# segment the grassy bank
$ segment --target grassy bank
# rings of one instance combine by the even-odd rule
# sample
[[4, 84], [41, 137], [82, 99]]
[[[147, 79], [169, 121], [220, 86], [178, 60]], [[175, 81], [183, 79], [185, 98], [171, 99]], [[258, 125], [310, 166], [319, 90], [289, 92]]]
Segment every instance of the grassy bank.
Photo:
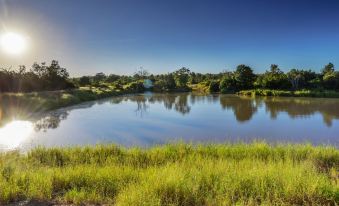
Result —
[[319, 91], [313, 90], [301, 90], [295, 91], [277, 90], [257, 89], [253, 90], [243, 90], [237, 93], [238, 95], [253, 96], [276, 96], [295, 97], [315, 97], [334, 98], [339, 98], [339, 92], [334, 91], [330, 90]]
[[38, 112], [42, 112], [50, 110], [56, 109], [67, 106], [78, 104], [82, 102], [95, 100], [119, 95], [131, 93], [135, 93], [140, 92], [133, 88], [129, 88], [127, 84], [126, 87], [119, 89], [112, 87], [82, 87], [78, 89], [57, 91], [36, 92], [30, 93], [8, 93], [0, 94], [0, 125], [12, 120], [13, 117], [24, 118]]
[[54, 91], [41, 92], [25, 93], [5, 93], [0, 95], [1, 104], [4, 109], [7, 105], [9, 109], [11, 106], [15, 106], [25, 108], [26, 105], [30, 106], [31, 110], [49, 110], [71, 105], [86, 101], [94, 100], [115, 95], [123, 93], [121, 91], [113, 89], [107, 88], [88, 88], [84, 87], [79, 89], [70, 90]]
[[229, 205], [233, 204], [246, 205], [299, 205], [303, 204], [334, 205], [339, 204], [339, 150], [329, 147], [314, 147], [307, 145], [284, 145], [270, 146], [264, 143], [248, 144], [196, 145], [179, 144], [155, 147], [147, 149], [132, 148], [128, 149], [118, 147], [113, 145], [105, 146], [53, 149], [38, 148], [25, 155], [16, 152], [4, 153], [0, 155], [0, 203], [4, 204], [28, 200], [32, 202], [70, 204], [92, 204], [141, 205]]

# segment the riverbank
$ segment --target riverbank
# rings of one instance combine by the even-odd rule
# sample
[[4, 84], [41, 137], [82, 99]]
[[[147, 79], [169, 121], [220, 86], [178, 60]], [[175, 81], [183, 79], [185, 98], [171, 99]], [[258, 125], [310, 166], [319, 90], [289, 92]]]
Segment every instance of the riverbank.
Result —
[[69, 90], [51, 91], [42, 92], [22, 93], [8, 93], [0, 94], [0, 125], [6, 123], [8, 118], [13, 118], [13, 116], [19, 118], [22, 116], [28, 116], [35, 113], [43, 112], [64, 107], [78, 104], [83, 102], [96, 100], [109, 97], [132, 93], [139, 92], [138, 90], [127, 88], [121, 89], [117, 89], [109, 87], [82, 87], [78, 89]]
[[331, 147], [315, 147], [308, 145], [282, 145], [270, 146], [264, 143], [245, 144], [195, 145], [181, 144], [160, 146], [147, 149], [132, 148], [128, 149], [111, 145], [107, 146], [60, 148], [47, 149], [43, 148], [35, 149], [25, 155], [18, 152], [1, 153], [0, 158], [0, 203], [5, 204], [23, 201], [42, 203], [69, 204], [101, 204], [134, 205], [255, 205], [263, 204], [270, 205], [336, 205], [339, 201], [339, 186], [338, 182], [339, 156], [339, 150]]
[[339, 98], [339, 92], [338, 92], [331, 90], [325, 90], [321, 91], [313, 90], [299, 90], [295, 91], [279, 90], [278, 90], [257, 89], [253, 90], [244, 90], [237, 92], [238, 95], [249, 96], [274, 96], [293, 97], [310, 97], [329, 98]]
[[133, 91], [125, 90], [120, 90], [108, 87], [107, 88], [91, 87], [82, 87], [78, 89], [69, 90], [51, 91], [42, 92], [22, 93], [5, 93], [0, 95], [0, 98], [2, 105], [18, 105], [23, 106], [27, 105], [32, 106], [32, 111], [39, 110], [50, 110], [72, 105], [80, 103], [86, 101], [90, 101], [103, 98], [124, 94], [130, 93]]

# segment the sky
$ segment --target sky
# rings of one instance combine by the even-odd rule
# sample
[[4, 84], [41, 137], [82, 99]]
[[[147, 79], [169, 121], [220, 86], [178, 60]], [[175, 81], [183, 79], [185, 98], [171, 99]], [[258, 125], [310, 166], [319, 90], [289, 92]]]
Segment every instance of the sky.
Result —
[[152, 73], [168, 73], [185, 66], [196, 72], [209, 73], [216, 73], [226, 70], [233, 70], [238, 64], [246, 64], [252, 67], [256, 73], [263, 72], [268, 69], [271, 64], [278, 64], [282, 70], [287, 71], [292, 68], [310, 69], [318, 71], [329, 62], [339, 65], [339, 0], [226, 0], [222, 1], [212, 0], [74, 0], [0, 0], [0, 34], [11, 32], [19, 33], [28, 38], [28, 48], [24, 53], [16, 57], [0, 52], [0, 67], [8, 67], [17, 68], [19, 64], [29, 67], [35, 62], [48, 62], [55, 59], [70, 72], [71, 76], [92, 75], [98, 72], [121, 74], [132, 74], [142, 67]]

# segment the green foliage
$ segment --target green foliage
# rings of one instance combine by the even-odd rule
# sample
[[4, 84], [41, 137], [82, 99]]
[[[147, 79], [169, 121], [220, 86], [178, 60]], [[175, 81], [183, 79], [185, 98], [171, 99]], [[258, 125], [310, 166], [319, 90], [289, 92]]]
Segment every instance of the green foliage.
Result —
[[263, 74], [258, 76], [258, 77], [255, 83], [256, 86], [259, 87], [270, 89], [286, 89], [291, 88], [290, 83], [288, 80], [287, 75], [284, 74], [278, 67], [278, 65], [272, 64], [270, 70], [271, 71], [267, 71]]
[[0, 204], [16, 203], [23, 200], [31, 200], [30, 204], [34, 206], [34, 201], [46, 204], [79, 204], [86, 205], [90, 204], [125, 205], [262, 205], [335, 205], [339, 200], [338, 174], [339, 164], [339, 150], [332, 147], [315, 147], [308, 145], [277, 145], [273, 146], [259, 142], [251, 144], [220, 144], [200, 145], [178, 144], [159, 146], [146, 149], [134, 148], [125, 149], [114, 145], [99, 145], [91, 147], [53, 148], [37, 148], [25, 154], [14, 152], [0, 154], [0, 170], [3, 174], [0, 178]]
[[175, 82], [177, 87], [186, 87], [189, 79], [190, 74], [190, 70], [184, 67], [174, 72], [174, 76]]
[[57, 90], [74, 88], [74, 86], [69, 80], [69, 74], [66, 69], [61, 67], [57, 61], [53, 60], [50, 65], [47, 66], [45, 63], [38, 64], [34, 63], [30, 71], [26, 71], [26, 67], [21, 65], [18, 71], [2, 69], [0, 71], [0, 92], [27, 92], [47, 90]]
[[202, 81], [204, 82], [200, 82], [197, 84], [190, 85], [190, 88], [194, 91], [196, 91], [202, 93], [208, 93], [211, 91], [209, 90], [210, 84], [212, 82], [208, 81]]
[[108, 83], [112, 83], [118, 80], [119, 80], [120, 76], [119, 75], [111, 74], [108, 76], [107, 77], [105, 81]]
[[339, 92], [334, 91], [330, 90], [298, 90], [294, 91], [278, 90], [257, 89], [256, 89], [254, 90], [244, 90], [240, 91], [237, 93], [238, 95], [253, 96], [279, 96], [298, 97], [317, 97], [334, 98], [338, 98], [339, 96]]
[[314, 72], [310, 70], [305, 70], [291, 69], [287, 74], [287, 76], [290, 82], [293, 89], [296, 90], [300, 88], [315, 88], [320, 87], [320, 84], [318, 75]]
[[329, 72], [325, 74], [324, 73], [323, 79], [323, 83], [325, 88], [328, 89], [339, 89], [339, 72], [337, 71], [332, 71], [334, 72]]
[[156, 78], [159, 80], [155, 81], [154, 88], [157, 91], [170, 91], [176, 88], [176, 84], [175, 82], [174, 75], [172, 74], [167, 74], [165, 75], [161, 75]]
[[218, 92], [220, 91], [219, 84], [220, 86], [220, 82], [215, 80], [211, 80], [213, 81], [210, 81], [208, 89], [209, 92]]
[[[214, 74], [208, 73], [204, 74], [192, 72], [185, 67], [171, 73], [154, 75], [149, 73], [141, 67], [140, 70], [132, 75], [119, 75], [113, 74], [107, 75], [101, 72], [93, 76], [85, 76], [69, 80], [69, 75], [65, 69], [59, 66], [58, 61], [53, 61], [49, 67], [44, 64], [34, 64], [31, 70], [27, 73], [25, 67], [21, 66], [18, 71], [7, 70], [5, 69], [0, 70], [0, 92], [24, 92], [50, 90], [57, 90], [74, 88], [74, 85], [101, 88], [114, 88], [118, 90], [128, 89], [136, 92], [144, 90], [135, 83], [147, 79], [151, 80], [153, 84], [153, 91], [161, 92], [164, 91], [168, 92], [173, 91], [191, 91], [191, 89], [206, 92], [218, 92], [227, 93], [250, 89], [263, 89], [286, 90], [290, 91], [307, 89], [318, 90], [324, 89], [331, 90], [339, 90], [339, 72], [335, 71], [334, 66], [331, 62], [323, 68], [321, 73], [316, 73], [310, 70], [293, 69], [285, 73], [279, 69], [278, 65], [272, 64], [270, 70], [262, 74], [254, 74], [252, 68], [243, 64], [238, 66], [234, 72], [225, 72]], [[216, 82], [220, 83], [218, 89]]]
[[106, 79], [106, 75], [104, 73], [100, 72], [96, 74], [93, 78], [93, 82], [97, 84], [101, 82]]
[[233, 73], [226, 73], [223, 77], [221, 81], [219, 86], [220, 90], [222, 93], [226, 93], [235, 92], [237, 89], [237, 83], [235, 77]]
[[79, 85], [82, 86], [87, 86], [91, 84], [90, 77], [86, 76], [84, 76], [80, 78], [79, 81]]
[[137, 82], [132, 82], [124, 86], [124, 88], [125, 90], [130, 92], [134, 92], [136, 93], [145, 91], [145, 89], [144, 85], [142, 81], [135, 81]]
[[248, 66], [244, 65], [238, 65], [236, 70], [234, 74], [235, 80], [236, 80], [237, 88], [240, 89], [248, 89], [253, 87], [254, 79], [255, 81], [255, 76], [252, 69]]
[[328, 63], [328, 64], [324, 66], [324, 67], [321, 71], [324, 76], [325, 74], [334, 72], [334, 65], [332, 63]]

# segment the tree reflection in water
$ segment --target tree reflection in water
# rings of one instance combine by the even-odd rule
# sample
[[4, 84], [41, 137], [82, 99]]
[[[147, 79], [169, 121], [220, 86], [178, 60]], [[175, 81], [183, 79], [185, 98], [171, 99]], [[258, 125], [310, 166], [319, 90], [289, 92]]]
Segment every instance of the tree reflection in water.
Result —
[[45, 132], [49, 129], [54, 129], [58, 127], [61, 121], [66, 119], [69, 113], [66, 111], [61, 112], [57, 111], [59, 112], [53, 112], [46, 116], [40, 119], [34, 123], [34, 129], [37, 131], [41, 131]]
[[184, 115], [189, 113], [192, 107], [188, 105], [188, 100], [190, 96], [189, 93], [183, 93], [179, 94], [161, 94], [143, 95], [139, 95], [129, 96], [125, 97], [125, 101], [127, 101], [136, 102], [137, 106], [137, 107], [136, 111], [141, 114], [147, 113], [147, 109], [149, 109], [151, 104], [160, 103], [162, 103], [167, 110], [171, 110], [173, 109], [178, 112]]
[[225, 109], [230, 109], [233, 111], [237, 121], [240, 122], [244, 122], [248, 121], [252, 118], [253, 114], [257, 112], [258, 105], [256, 104], [255, 103], [254, 99], [252, 99], [248, 97], [242, 97], [231, 95], [233, 96], [228, 95], [226, 96], [224, 95], [220, 97], [220, 103], [222, 108]]
[[333, 120], [339, 119], [339, 99], [311, 98], [296, 98], [270, 97], [260, 98], [242, 97], [234, 95], [204, 95], [192, 93], [181, 93], [159, 94], [147, 94], [131, 95], [111, 98], [93, 102], [89, 102], [55, 111], [37, 115], [29, 112], [30, 110], [26, 107], [19, 107], [17, 103], [8, 104], [8, 102], [0, 104], [0, 127], [14, 119], [21, 120], [28, 120], [34, 123], [36, 131], [45, 131], [59, 127], [60, 123], [67, 118], [71, 110], [89, 108], [96, 104], [104, 104], [108, 102], [111, 104], [122, 104], [127, 101], [137, 104], [135, 111], [139, 117], [143, 117], [151, 108], [151, 104], [162, 104], [168, 110], [173, 110], [183, 115], [188, 115], [195, 104], [220, 104], [221, 108], [225, 110], [229, 110], [233, 111], [234, 117], [238, 122], [243, 123], [250, 121], [255, 114], [258, 113], [259, 108], [264, 108], [266, 112], [272, 120], [276, 119], [280, 113], [286, 113], [291, 119], [302, 118], [309, 118], [318, 113], [322, 115], [324, 124], [331, 128]]
[[45, 132], [49, 129], [55, 129], [59, 127], [60, 123], [64, 120], [66, 120], [70, 112], [70, 111], [78, 109], [84, 109], [89, 108], [96, 104], [101, 104], [105, 102], [101, 100], [102, 101], [93, 102], [89, 102], [81, 104], [75, 106], [67, 107], [63, 109], [56, 110], [54, 111], [41, 114], [39, 116], [35, 116], [31, 118], [31, 121], [34, 122], [34, 128], [36, 132], [41, 131]]
[[271, 119], [277, 118], [279, 112], [286, 112], [292, 119], [298, 118], [308, 118], [316, 113], [320, 113], [322, 115], [324, 123], [331, 128], [333, 119], [339, 119], [339, 99], [313, 98], [282, 98], [272, 97], [270, 98], [263, 98], [262, 101], [264, 101], [266, 110], [270, 113]]

